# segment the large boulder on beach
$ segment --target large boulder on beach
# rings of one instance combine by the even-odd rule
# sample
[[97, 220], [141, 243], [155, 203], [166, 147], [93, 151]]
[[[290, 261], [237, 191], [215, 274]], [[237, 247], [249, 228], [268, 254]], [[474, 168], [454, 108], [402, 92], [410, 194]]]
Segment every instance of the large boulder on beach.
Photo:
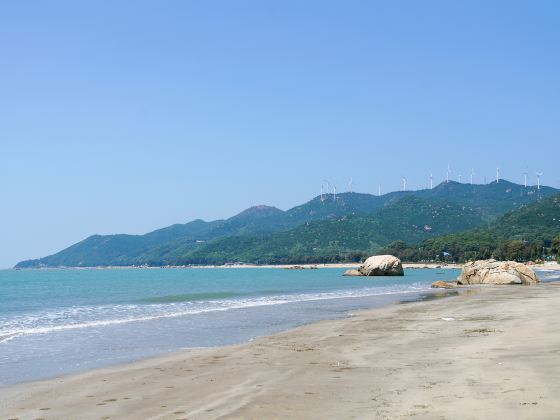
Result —
[[532, 285], [537, 284], [539, 280], [532, 268], [524, 264], [512, 261], [498, 261], [492, 259], [488, 260], [481, 260], [465, 263], [461, 273], [457, 280], [458, 284], [464, 285], [481, 284], [493, 284], [500, 285], [509, 284]]
[[404, 273], [401, 261], [397, 257], [390, 255], [379, 255], [375, 256], [369, 257], [358, 270], [363, 276], [403, 276]]

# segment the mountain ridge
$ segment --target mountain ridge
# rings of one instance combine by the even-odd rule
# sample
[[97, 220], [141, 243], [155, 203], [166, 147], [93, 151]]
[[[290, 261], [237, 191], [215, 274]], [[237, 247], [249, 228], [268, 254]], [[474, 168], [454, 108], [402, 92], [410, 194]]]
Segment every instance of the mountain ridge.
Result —
[[334, 220], [344, 217], [365, 216], [374, 214], [406, 197], [414, 196], [422, 200], [443, 201], [463, 206], [477, 213], [484, 222], [492, 221], [504, 213], [560, 191], [550, 187], [526, 187], [504, 180], [487, 184], [464, 184], [452, 181], [441, 183], [432, 189], [391, 192], [381, 196], [350, 192], [338, 194], [335, 201], [333, 193], [315, 197], [307, 202], [284, 211], [272, 206], [260, 205], [251, 207], [227, 219], [207, 222], [199, 219], [183, 224], [176, 224], [141, 235], [93, 235], [59, 252], [40, 259], [22, 261], [15, 267], [20, 268], [64, 266], [73, 267], [121, 265], [122, 266], [148, 263], [157, 265], [155, 261], [140, 256], [160, 252], [164, 254], [172, 252], [187, 254], [209, 242], [229, 237], [264, 236], [279, 232], [287, 232], [307, 223]]
[[407, 261], [432, 261], [437, 260], [460, 261], [491, 258], [524, 261], [539, 259], [546, 253], [560, 258], [560, 194], [543, 198], [536, 202], [506, 213], [487, 227], [439, 236], [414, 245], [402, 241], [397, 241], [388, 245], [381, 251], [395, 255]]

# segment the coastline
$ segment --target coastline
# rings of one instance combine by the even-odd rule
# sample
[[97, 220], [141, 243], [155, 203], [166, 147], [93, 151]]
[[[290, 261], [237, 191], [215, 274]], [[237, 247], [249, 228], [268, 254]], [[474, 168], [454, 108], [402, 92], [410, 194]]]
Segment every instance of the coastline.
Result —
[[[326, 263], [322, 264], [243, 264], [221, 265], [203, 265], [181, 266], [163, 266], [159, 267], [151, 266], [104, 266], [82, 267], [51, 267], [29, 268], [8, 268], [4, 270], [56, 270], [60, 269], [69, 270], [99, 270], [138, 269], [148, 269], [152, 270], [167, 269], [233, 269], [254, 268], [287, 269], [295, 267], [301, 267], [305, 269], [342, 268], [352, 269], [357, 267], [362, 263]], [[436, 268], [449, 269], [460, 269], [463, 264], [447, 263], [403, 263], [403, 268], [422, 269], [432, 269]]]
[[[315, 269], [344, 268], [351, 269], [356, 268], [362, 263], [325, 263], [323, 264], [243, 264], [221, 265], [166, 266], [157, 267], [153, 266], [105, 266], [83, 267], [51, 267], [29, 268], [7, 268], [2, 270], [56, 270], [60, 269], [67, 270], [91, 270], [146, 269], [154, 270], [165, 269], [232, 269], [255, 268], [282, 269], [289, 269], [295, 267], [301, 267], [304, 269]], [[403, 262], [402, 264], [404, 269], [462, 269], [463, 263], [411, 263]], [[560, 271], [560, 263], [531, 264], [531, 268], [538, 270], [545, 270]]]
[[102, 417], [135, 418], [213, 418], [224, 416], [236, 418], [290, 417], [305, 418], [330, 417], [346, 418], [351, 416], [385, 418], [414, 415], [420, 418], [490, 418], [501, 415], [519, 418], [550, 418], [560, 411], [560, 404], [555, 397], [560, 389], [560, 372], [557, 366], [557, 350], [560, 346], [560, 323], [553, 318], [560, 300], [560, 283], [549, 283], [531, 287], [488, 287], [464, 290], [460, 295], [435, 301], [427, 301], [360, 311], [347, 318], [322, 321], [239, 345], [181, 351], [170, 355], [43, 381], [0, 388], [0, 413], [5, 417], [30, 418], [98, 418]]

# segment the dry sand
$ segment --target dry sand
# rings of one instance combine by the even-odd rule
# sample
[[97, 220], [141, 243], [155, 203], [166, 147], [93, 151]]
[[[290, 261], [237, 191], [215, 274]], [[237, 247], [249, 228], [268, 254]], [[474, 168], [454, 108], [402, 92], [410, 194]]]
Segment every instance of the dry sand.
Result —
[[[142, 266], [114, 266], [92, 267], [46, 267], [34, 269], [25, 269], [28, 270], [56, 270], [60, 269], [77, 270], [107, 270], [150, 269], [154, 270], [167, 269], [232, 269], [259, 268], [286, 269], [296, 267], [302, 267], [307, 269], [316, 268], [358, 268], [362, 263], [326, 263], [322, 264], [245, 264], [223, 265], [204, 265], [182, 266], [166, 266], [162, 267]], [[403, 263], [403, 268], [457, 268], [461, 268], [463, 264], [431, 263]]]
[[242, 345], [185, 351], [168, 356], [46, 381], [0, 389], [0, 418], [38, 419], [93, 418], [97, 419], [150, 418], [178, 419], [235, 418], [311, 418], [320, 419], [337, 418], [392, 419], [396, 418], [435, 419], [550, 419], [560, 418], [560, 284], [546, 284], [532, 287], [510, 286], [488, 288], [454, 297], [360, 312], [347, 319], [323, 321]]

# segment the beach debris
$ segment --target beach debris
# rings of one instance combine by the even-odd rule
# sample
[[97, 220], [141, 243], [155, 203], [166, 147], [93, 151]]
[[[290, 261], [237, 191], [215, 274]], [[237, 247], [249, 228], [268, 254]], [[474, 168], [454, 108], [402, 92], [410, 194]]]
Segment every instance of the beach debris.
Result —
[[488, 335], [492, 333], [501, 332], [503, 332], [502, 331], [491, 328], [476, 328], [474, 329], [466, 329], [464, 330], [465, 334], [470, 335], [476, 334], [483, 335]]
[[291, 348], [290, 349], [291, 351], [300, 352], [315, 351], [315, 348], [307, 345], [305, 344], [300, 345], [292, 344]]
[[364, 276], [403, 276], [404, 272], [401, 261], [397, 257], [390, 255], [378, 255], [367, 258], [365, 262], [359, 267], [358, 271]]
[[458, 286], [457, 282], [449, 282], [441, 281], [437, 281], [433, 283], [432, 282], [431, 288], [439, 288], [450, 289], [458, 287]]
[[536, 284], [540, 282], [533, 269], [524, 264], [513, 261], [497, 261], [493, 259], [481, 260], [465, 263], [461, 273], [457, 280], [458, 285], [487, 284], [504, 285], [509, 284], [532, 285]]
[[299, 265], [295, 265], [291, 266], [283, 267], [284, 269], [291, 270], [303, 270], [308, 269], [313, 270], [318, 269], [318, 266], [316, 265], [307, 266]]

